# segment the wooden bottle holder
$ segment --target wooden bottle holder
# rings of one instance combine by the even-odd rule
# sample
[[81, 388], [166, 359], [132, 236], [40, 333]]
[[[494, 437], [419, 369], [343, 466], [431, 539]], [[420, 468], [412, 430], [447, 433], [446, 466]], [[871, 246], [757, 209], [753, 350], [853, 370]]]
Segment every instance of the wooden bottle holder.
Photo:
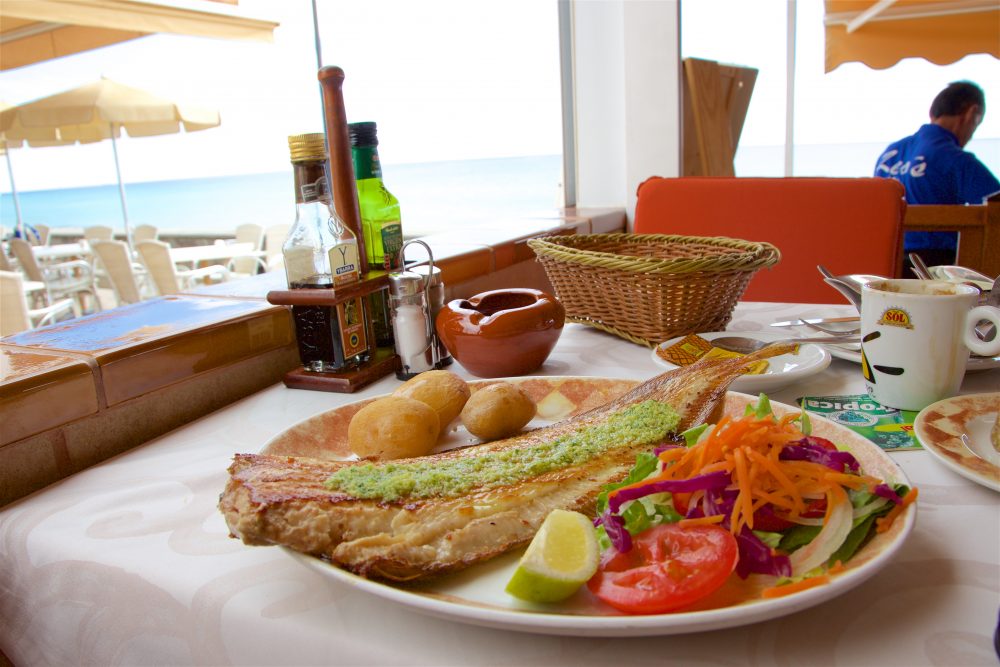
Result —
[[[401, 368], [401, 362], [393, 347], [374, 347], [374, 328], [370, 316], [367, 321], [366, 333], [373, 346], [369, 361], [356, 368], [339, 372], [312, 372], [300, 367], [287, 373], [282, 381], [288, 388], [344, 393], [351, 393]], [[267, 295], [267, 302], [276, 305], [301, 306], [324, 306], [335, 307], [338, 303], [357, 297], [365, 297], [374, 292], [388, 289], [388, 273], [384, 271], [370, 271], [361, 282], [335, 289], [303, 289], [270, 291]]]

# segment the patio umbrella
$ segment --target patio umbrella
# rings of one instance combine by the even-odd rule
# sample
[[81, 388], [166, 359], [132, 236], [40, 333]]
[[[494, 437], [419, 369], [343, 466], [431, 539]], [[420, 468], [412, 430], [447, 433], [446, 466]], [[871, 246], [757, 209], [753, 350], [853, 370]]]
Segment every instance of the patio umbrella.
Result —
[[[22, 238], [26, 238], [24, 231], [19, 199], [15, 181], [13, 168], [10, 157], [9, 149], [19, 147], [26, 141], [22, 140], [8, 140], [5, 134], [0, 131], [0, 151], [4, 156], [8, 172], [12, 199], [15, 210], [16, 225], [20, 232]], [[71, 142], [58, 141], [56, 130], [37, 130], [32, 133], [32, 138], [28, 141], [35, 146], [64, 145]], [[0, 100], [0, 112], [12, 107]]]
[[241, 11], [236, 0], [51, 0], [3, 0], [3, 20], [0, 24], [0, 70], [8, 70], [153, 34], [178, 34], [230, 40], [273, 41], [273, 30], [278, 26], [278, 22]]
[[104, 78], [99, 81], [47, 97], [28, 102], [0, 111], [0, 132], [8, 142], [26, 141], [33, 146], [55, 145], [61, 143], [89, 143], [111, 139], [126, 235], [131, 247], [131, 231], [124, 184], [118, 157], [117, 142], [123, 128], [130, 137], [153, 136], [180, 132], [181, 128], [189, 132], [217, 127], [221, 121], [217, 111], [173, 102], [150, 93]]

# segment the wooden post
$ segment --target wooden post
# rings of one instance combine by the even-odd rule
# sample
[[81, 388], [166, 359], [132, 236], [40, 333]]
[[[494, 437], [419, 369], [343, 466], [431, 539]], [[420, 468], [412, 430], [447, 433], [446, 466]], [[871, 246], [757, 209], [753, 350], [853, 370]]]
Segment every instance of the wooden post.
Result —
[[331, 181], [334, 207], [342, 220], [354, 233], [357, 239], [359, 254], [359, 268], [362, 279], [368, 272], [368, 262], [356, 184], [342, 88], [345, 76], [341, 67], [327, 66], [319, 69], [318, 78], [322, 86], [327, 144], [329, 155], [329, 177]]

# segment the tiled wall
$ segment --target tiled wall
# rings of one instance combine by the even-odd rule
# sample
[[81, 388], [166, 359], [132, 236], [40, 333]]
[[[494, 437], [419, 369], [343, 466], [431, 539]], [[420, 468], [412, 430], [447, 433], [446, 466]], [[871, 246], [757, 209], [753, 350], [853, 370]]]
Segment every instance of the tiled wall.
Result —
[[[129, 305], [0, 339], [0, 506], [281, 380], [285, 373], [299, 364], [289, 310], [266, 303], [267, 291], [285, 288], [284, 274], [277, 272]], [[442, 270], [447, 298], [464, 298], [488, 289], [521, 286], [552, 290], [526, 241], [532, 237], [556, 234], [605, 233], [625, 229], [624, 212], [618, 209], [573, 210], [548, 218], [513, 221], [494, 228], [425, 238]], [[408, 259], [422, 259], [422, 249], [415, 247]]]

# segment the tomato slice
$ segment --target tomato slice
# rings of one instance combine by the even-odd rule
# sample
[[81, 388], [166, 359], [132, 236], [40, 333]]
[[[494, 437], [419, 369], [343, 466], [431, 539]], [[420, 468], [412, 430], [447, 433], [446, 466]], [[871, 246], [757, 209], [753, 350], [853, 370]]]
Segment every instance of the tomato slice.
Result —
[[686, 516], [689, 510], [689, 505], [692, 494], [690, 493], [685, 493], [677, 492], [672, 494], [672, 499], [675, 511], [677, 511], [681, 516]]
[[610, 549], [602, 559], [597, 573], [588, 583], [589, 590], [605, 603], [624, 612], [636, 614], [653, 614], [676, 610], [703, 598], [720, 587], [733, 571], [738, 559], [738, 547], [735, 539], [728, 531], [717, 526], [701, 525], [682, 527], [675, 524], [665, 524], [651, 528], [634, 538], [632, 550], [624, 554]]

